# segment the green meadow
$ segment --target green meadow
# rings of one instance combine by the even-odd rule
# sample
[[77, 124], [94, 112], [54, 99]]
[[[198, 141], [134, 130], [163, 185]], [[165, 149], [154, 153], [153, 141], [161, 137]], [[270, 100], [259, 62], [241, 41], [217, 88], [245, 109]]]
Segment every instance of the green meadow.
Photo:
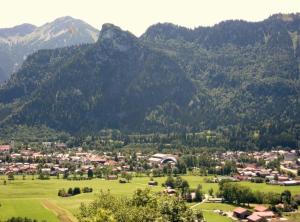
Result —
[[[8, 181], [5, 186], [3, 182], [6, 177], [0, 175], [0, 220], [4, 220], [13, 216], [18, 216], [34, 218], [40, 221], [45, 220], [49, 222], [67, 221], [68, 222], [76, 221], [75, 216], [81, 203], [86, 203], [93, 200], [100, 190], [110, 190], [111, 193], [117, 195], [131, 195], [136, 189], [149, 187], [148, 185], [149, 177], [135, 177], [130, 183], [124, 184], [120, 184], [117, 179], [111, 181], [100, 179], [78, 181], [74, 181], [52, 178], [49, 180], [32, 180], [29, 175], [25, 180], [18, 176], [12, 181]], [[226, 222], [231, 220], [226, 217], [213, 213], [213, 209], [230, 210], [234, 207], [226, 204], [205, 204], [196, 205], [197, 208], [202, 209], [207, 222], [222, 221]], [[273, 186], [264, 184], [257, 184], [245, 182], [240, 182], [254, 190], [258, 190], [266, 192], [270, 191], [275, 192], [281, 192], [286, 189], [290, 189], [293, 194], [300, 193], [300, 186], [290, 187]], [[71, 197], [58, 197], [57, 193], [59, 189], [65, 188], [66, 190], [70, 187], [78, 187], [82, 188], [86, 186], [94, 189], [93, 193], [82, 194]], [[189, 181], [190, 187], [195, 188], [200, 183], [205, 193], [212, 187], [215, 193], [218, 189], [218, 184], [204, 182], [204, 177], [196, 176], [182, 176]], [[160, 184], [156, 187], [149, 188], [155, 192], [164, 189], [161, 185], [167, 179], [164, 177], [154, 179]]]

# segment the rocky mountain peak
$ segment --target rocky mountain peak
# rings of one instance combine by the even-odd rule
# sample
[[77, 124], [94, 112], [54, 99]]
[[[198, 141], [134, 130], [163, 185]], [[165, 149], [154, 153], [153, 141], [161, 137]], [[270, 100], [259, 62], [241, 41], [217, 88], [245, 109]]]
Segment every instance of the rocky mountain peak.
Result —
[[114, 48], [120, 51], [126, 51], [130, 48], [135, 44], [136, 44], [138, 40], [136, 36], [135, 37], [132, 33], [123, 30], [119, 27], [109, 23], [107, 23], [102, 26], [99, 36], [98, 43], [103, 44], [110, 45]]

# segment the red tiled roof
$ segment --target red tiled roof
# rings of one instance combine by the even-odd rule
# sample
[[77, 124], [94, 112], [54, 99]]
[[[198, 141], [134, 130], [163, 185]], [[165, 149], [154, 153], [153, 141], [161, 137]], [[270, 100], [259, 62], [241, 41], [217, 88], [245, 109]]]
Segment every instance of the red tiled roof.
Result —
[[267, 211], [263, 212], [256, 212], [252, 213], [258, 216], [266, 218], [270, 217], [274, 217], [276, 215], [271, 211]]
[[268, 208], [262, 205], [258, 205], [253, 209], [258, 212], [263, 212], [268, 210]]
[[11, 146], [9, 145], [0, 145], [0, 151], [7, 151], [11, 149]]
[[247, 217], [247, 219], [251, 221], [258, 221], [262, 219], [260, 216], [253, 214]]
[[235, 208], [233, 212], [236, 213], [241, 214], [247, 212], [247, 209], [240, 207], [236, 208]]

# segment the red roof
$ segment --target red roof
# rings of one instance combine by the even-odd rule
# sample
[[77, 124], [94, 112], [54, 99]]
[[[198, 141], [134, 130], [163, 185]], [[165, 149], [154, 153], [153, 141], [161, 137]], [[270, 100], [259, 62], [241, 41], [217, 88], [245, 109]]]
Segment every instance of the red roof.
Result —
[[233, 212], [235, 213], [242, 214], [248, 211], [247, 209], [240, 207], [236, 208], [235, 208]]
[[0, 151], [8, 151], [12, 148], [11, 147], [10, 145], [0, 145]]
[[253, 209], [258, 212], [263, 212], [268, 210], [268, 208], [262, 205], [258, 205]]
[[257, 215], [258, 216], [266, 218], [273, 217], [276, 215], [271, 211], [266, 211], [264, 212], [254, 212], [253, 214]]
[[255, 221], [253, 222], [257, 221], [260, 221], [262, 218], [260, 216], [253, 214], [247, 217], [247, 219], [251, 221]]

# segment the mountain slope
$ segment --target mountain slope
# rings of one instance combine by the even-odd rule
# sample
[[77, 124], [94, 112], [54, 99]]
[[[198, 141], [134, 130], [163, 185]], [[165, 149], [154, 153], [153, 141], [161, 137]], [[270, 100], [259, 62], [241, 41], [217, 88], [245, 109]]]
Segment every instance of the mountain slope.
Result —
[[48, 23], [40, 27], [36, 27], [29, 24], [25, 24], [11, 28], [0, 29], [0, 51], [3, 56], [5, 55], [5, 60], [0, 59], [0, 66], [5, 73], [0, 77], [0, 81], [5, 80], [9, 77], [11, 73], [17, 70], [28, 55], [40, 49], [51, 49], [85, 43], [94, 43], [97, 39], [98, 31], [86, 23], [80, 20], [74, 19], [70, 17], [62, 17], [50, 23]]
[[52, 50], [42, 50], [28, 57], [21, 69], [0, 90], [0, 121], [1, 126], [19, 124], [32, 125], [45, 125], [53, 129], [77, 133], [95, 133], [104, 128], [117, 129], [129, 132], [167, 132], [174, 131], [195, 132], [210, 129], [219, 131], [236, 146], [246, 147], [255, 144], [260, 147], [279, 145], [298, 146], [300, 139], [300, 84], [299, 80], [300, 56], [300, 14], [275, 15], [261, 22], [226, 21], [211, 27], [200, 27], [193, 30], [171, 24], [158, 24], [152, 26], [139, 38], [110, 24], [103, 25], [97, 43]]
[[[182, 71], [175, 62], [163, 54], [156, 52], [141, 44], [135, 36], [112, 25], [107, 24], [102, 27], [97, 43], [74, 48], [73, 53], [66, 49], [50, 51], [41, 51], [29, 57], [19, 72], [15, 74], [9, 82], [1, 91], [1, 102], [10, 103], [23, 98], [19, 106], [20, 111], [8, 118], [8, 122], [20, 124], [34, 123], [44, 124], [54, 128], [71, 132], [100, 130], [104, 128], [119, 128], [140, 130], [147, 121], [146, 116], [157, 107], [168, 103], [173, 106], [186, 107], [195, 90], [192, 83], [187, 79]], [[30, 73], [34, 73], [35, 79], [31, 80]], [[56, 60], [55, 63], [49, 63], [50, 60]], [[62, 56], [62, 61], [58, 58]]]

